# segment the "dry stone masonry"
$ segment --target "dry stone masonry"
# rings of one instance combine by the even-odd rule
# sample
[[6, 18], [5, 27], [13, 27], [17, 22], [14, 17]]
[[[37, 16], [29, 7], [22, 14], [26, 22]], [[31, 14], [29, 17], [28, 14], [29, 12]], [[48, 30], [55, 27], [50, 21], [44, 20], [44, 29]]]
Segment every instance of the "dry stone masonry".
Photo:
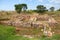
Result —
[[[10, 19], [11, 20], [5, 21], [7, 20], [3, 21], [0, 21], [0, 24], [11, 25], [17, 27], [28, 27], [37, 28], [44, 27], [43, 31], [44, 35], [48, 36], [52, 36], [52, 32], [50, 31], [52, 31], [50, 27], [51, 26], [52, 26], [58, 22], [52, 17], [46, 14], [44, 15], [34, 14], [30, 15], [32, 14], [20, 14], [18, 15], [12, 15]], [[16, 29], [19, 30], [19, 28]], [[48, 31], [47, 29], [48, 27]]]

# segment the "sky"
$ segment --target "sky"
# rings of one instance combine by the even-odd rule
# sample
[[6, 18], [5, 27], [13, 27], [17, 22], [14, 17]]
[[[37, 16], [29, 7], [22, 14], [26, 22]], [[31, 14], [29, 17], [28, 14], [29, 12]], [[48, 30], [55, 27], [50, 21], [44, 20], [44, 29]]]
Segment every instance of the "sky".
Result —
[[38, 5], [44, 5], [44, 6], [48, 8], [46, 9], [48, 9], [53, 6], [54, 7], [56, 8], [54, 9], [59, 9], [60, 7], [60, 0], [0, 0], [0, 10], [15, 10], [14, 4], [15, 5], [16, 4], [20, 4], [24, 3], [27, 4], [29, 10], [32, 9], [32, 10], [37, 8], [35, 7]]

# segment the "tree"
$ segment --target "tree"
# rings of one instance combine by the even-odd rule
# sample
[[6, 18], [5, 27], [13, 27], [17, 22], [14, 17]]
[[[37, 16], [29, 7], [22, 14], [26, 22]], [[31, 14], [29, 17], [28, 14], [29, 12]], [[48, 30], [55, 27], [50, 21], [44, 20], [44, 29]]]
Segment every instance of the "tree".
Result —
[[52, 7], [51, 6], [50, 11], [54, 11], [54, 9], [56, 8]]
[[42, 5], [38, 5], [37, 8], [37, 12], [42, 13], [46, 11], [46, 7], [45, 7]]
[[15, 6], [15, 10], [19, 13], [23, 10], [24, 11], [26, 11], [27, 7], [27, 5], [25, 4], [16, 4]]
[[15, 6], [15, 10], [19, 13], [20, 13], [22, 9], [22, 5], [20, 4], [16, 4]]
[[59, 11], [60, 11], [60, 9], [56, 10]]
[[22, 10], [25, 11], [26, 11], [27, 7], [27, 5], [25, 4], [21, 4], [22, 6]]

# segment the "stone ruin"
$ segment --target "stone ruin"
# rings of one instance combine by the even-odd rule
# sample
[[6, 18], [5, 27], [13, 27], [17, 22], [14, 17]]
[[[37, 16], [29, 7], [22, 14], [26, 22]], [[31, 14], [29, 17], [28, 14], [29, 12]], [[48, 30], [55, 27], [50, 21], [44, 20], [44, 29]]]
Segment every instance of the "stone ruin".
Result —
[[[19, 30], [19, 27], [31, 27], [31, 28], [40, 28], [40, 27], [44, 27], [43, 32], [46, 35], [47, 34], [48, 36], [52, 36], [52, 33], [51, 30], [49, 30], [49, 29], [52, 29], [49, 27], [57, 23], [57, 21], [54, 18], [46, 14], [45, 15], [36, 15], [36, 14], [31, 15], [31, 14], [24, 14], [24, 15], [23, 14], [19, 14], [19, 15], [13, 15], [13, 16], [11, 16], [10, 20], [7, 21], [0, 21], [0, 24], [11, 25], [12, 26], [18, 27], [17, 30]], [[46, 30], [47, 27], [49, 28], [48, 30]], [[49, 25], [47, 26], [47, 25]], [[49, 30], [49, 31], [48, 30]]]
[[[7, 20], [3, 21], [0, 21], [1, 24], [11, 25], [14, 26], [19, 27], [17, 26], [21, 27], [24, 26], [22, 27], [27, 27], [31, 26], [29, 27], [33, 26], [33, 28], [35, 24], [37, 28], [38, 27], [39, 27], [41, 25], [45, 25], [42, 23], [46, 23], [45, 22], [49, 24], [49, 25], [53, 25], [57, 23], [57, 21], [52, 17], [46, 14], [44, 15], [27, 15], [29, 14], [24, 15], [20, 14], [22, 15], [15, 15], [11, 16], [11, 19], [6, 21]], [[38, 26], [38, 25], [39, 25], [39, 26]]]

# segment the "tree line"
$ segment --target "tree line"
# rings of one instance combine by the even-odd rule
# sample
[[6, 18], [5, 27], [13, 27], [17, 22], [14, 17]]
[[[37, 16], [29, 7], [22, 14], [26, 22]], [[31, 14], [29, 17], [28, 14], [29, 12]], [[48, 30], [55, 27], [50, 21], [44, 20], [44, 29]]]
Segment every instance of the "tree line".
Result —
[[[26, 10], [27, 8], [28, 10], [27, 4], [15, 4], [15, 9], [17, 12], [18, 13], [22, 12], [21, 11], [25, 12]], [[43, 13], [49, 10], [43, 5], [37, 5], [36, 9], [37, 8], [36, 10], [32, 10], [39, 13]], [[50, 11], [54, 11], [55, 9], [55, 7], [50, 7], [50, 9], [49, 7]], [[60, 11], [60, 9], [57, 10]]]

